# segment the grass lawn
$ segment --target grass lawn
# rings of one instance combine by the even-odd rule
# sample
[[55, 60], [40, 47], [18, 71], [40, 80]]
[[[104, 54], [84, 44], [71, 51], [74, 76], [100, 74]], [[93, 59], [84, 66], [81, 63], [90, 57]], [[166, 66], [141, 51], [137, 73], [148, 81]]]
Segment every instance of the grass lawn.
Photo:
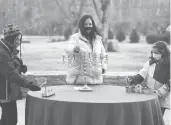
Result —
[[[48, 44], [47, 39], [36, 39], [36, 41], [31, 41], [31, 43], [28, 43], [22, 44], [22, 58], [24, 62], [28, 67], [28, 71], [53, 71], [66, 70], [66, 69], [62, 64], [62, 55], [64, 51], [67, 47], [68, 42], [63, 42], [49, 43]], [[121, 72], [129, 71], [134, 72], [139, 70], [148, 59], [148, 58], [150, 54], [151, 45], [149, 45], [145, 43], [132, 44], [124, 42], [125, 43], [119, 43], [119, 52], [109, 52], [108, 55], [109, 59], [108, 66], [108, 71]]]

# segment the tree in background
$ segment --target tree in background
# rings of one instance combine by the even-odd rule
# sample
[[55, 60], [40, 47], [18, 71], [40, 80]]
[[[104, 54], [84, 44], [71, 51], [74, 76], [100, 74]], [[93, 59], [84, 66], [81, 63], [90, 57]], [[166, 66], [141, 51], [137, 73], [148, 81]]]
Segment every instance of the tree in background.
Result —
[[130, 43], [138, 43], [139, 41], [139, 34], [137, 32], [136, 28], [133, 28], [133, 29], [130, 35], [129, 40], [130, 38]]
[[126, 37], [125, 38], [125, 34], [123, 30], [121, 28], [116, 35], [116, 39], [120, 42], [124, 41]]
[[0, 27], [1, 30], [5, 24], [13, 22], [19, 25], [22, 29], [22, 31], [28, 35], [60, 35], [64, 33], [64, 31], [72, 25], [75, 31], [79, 20], [82, 15], [86, 14], [91, 14], [97, 23], [96, 23], [101, 30], [104, 39], [103, 42], [107, 37], [109, 24], [114, 33], [118, 33], [118, 29], [116, 29], [117, 25], [126, 24], [122, 26], [126, 35], [130, 34], [132, 26], [130, 25], [135, 24], [142, 26], [137, 28], [137, 32], [142, 33], [145, 35], [151, 34], [152, 32], [156, 32], [156, 27], [152, 22], [156, 21], [157, 25], [164, 23], [164, 29], [170, 22], [170, 0], [35, 0], [0, 0], [0, 20], [1, 18]]

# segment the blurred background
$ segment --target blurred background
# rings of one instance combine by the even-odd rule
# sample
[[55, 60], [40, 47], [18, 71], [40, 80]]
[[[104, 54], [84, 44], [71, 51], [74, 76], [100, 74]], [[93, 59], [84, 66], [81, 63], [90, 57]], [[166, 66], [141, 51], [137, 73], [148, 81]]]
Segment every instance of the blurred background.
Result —
[[[26, 64], [28, 68], [28, 72], [33, 72], [38, 71], [42, 72], [49, 71], [58, 71], [67, 70], [62, 65], [62, 55], [68, 44], [68, 41], [71, 35], [76, 32], [79, 19], [85, 14], [90, 14], [94, 19], [98, 29], [103, 38], [103, 42], [108, 53], [108, 71], [111, 72], [132, 72], [138, 72], [149, 58], [152, 45], [159, 40], [165, 41], [170, 45], [170, 34], [169, 30], [170, 22], [170, 0], [0, 0], [0, 33], [1, 35], [5, 25], [9, 23], [15, 23], [20, 27], [24, 35], [22, 47], [22, 57], [24, 64]], [[19, 121], [18, 125], [24, 125], [24, 100], [22, 103], [18, 102], [19, 112]], [[169, 110], [164, 118], [167, 125], [170, 123], [169, 116]]]
[[20, 26], [22, 30], [25, 35], [54, 36], [66, 35], [66, 32], [75, 32], [78, 22], [82, 15], [87, 14], [91, 14], [95, 20], [97, 26], [102, 32], [104, 27], [103, 25], [106, 21], [108, 24], [108, 29], [116, 35], [119, 32], [123, 31], [127, 35], [131, 33], [134, 28], [140, 33], [138, 34], [144, 35], [155, 34], [163, 32], [170, 24], [170, 0], [0, 0], [0, 29], [3, 29], [4, 25], [11, 22], [15, 23]]
[[[0, 28], [2, 32], [4, 26], [9, 23], [15, 23], [20, 27], [23, 33], [23, 42], [28, 44], [22, 44], [22, 58], [27, 63], [29, 71], [46, 71], [59, 70], [63, 69], [60, 64], [62, 57], [62, 52], [66, 49], [70, 36], [77, 31], [77, 26], [80, 19], [84, 14], [90, 14], [94, 19], [98, 29], [101, 34], [106, 49], [109, 55], [109, 71], [138, 71], [148, 59], [151, 47], [152, 44], [159, 40], [165, 41], [170, 45], [170, 34], [169, 30], [170, 22], [170, 0], [0, 0]], [[37, 61], [41, 62], [38, 65]]]

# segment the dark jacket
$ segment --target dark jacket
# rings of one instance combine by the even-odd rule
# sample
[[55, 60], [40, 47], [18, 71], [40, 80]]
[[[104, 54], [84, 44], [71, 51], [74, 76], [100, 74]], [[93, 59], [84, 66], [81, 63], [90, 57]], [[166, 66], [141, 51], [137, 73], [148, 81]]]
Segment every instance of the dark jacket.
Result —
[[[22, 99], [22, 94], [21, 87], [15, 84], [10, 84], [14, 86], [11, 88], [14, 88], [10, 90], [15, 92], [12, 93], [14, 94], [12, 95], [16, 98], [14, 99]], [[20, 74], [21, 74], [21, 68], [23, 65], [22, 60], [18, 58], [17, 54], [15, 55], [14, 56], [14, 63], [15, 71]]]
[[28, 81], [21, 76], [17, 70], [16, 72], [15, 63], [15, 59], [13, 54], [9, 48], [6, 45], [3, 41], [4, 40], [0, 40], [0, 100], [6, 100], [8, 101], [17, 100], [18, 96], [18, 86], [21, 87], [28, 88], [29, 81]]

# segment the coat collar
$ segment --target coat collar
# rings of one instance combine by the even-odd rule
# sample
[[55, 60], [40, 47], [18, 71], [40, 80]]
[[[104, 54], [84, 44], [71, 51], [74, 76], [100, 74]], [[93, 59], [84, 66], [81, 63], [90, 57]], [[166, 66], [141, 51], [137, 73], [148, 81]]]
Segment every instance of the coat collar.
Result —
[[82, 35], [80, 31], [79, 30], [78, 35], [79, 39], [83, 40], [85, 42], [89, 43], [89, 41]]
[[[82, 35], [80, 31], [78, 33], [79, 40], [80, 39], [88, 43], [90, 42]], [[96, 40], [101, 40], [103, 38], [101, 36], [97, 35], [96, 36]], [[93, 41], [94, 41], [94, 40], [93, 39]]]
[[0, 39], [0, 43], [4, 49], [5, 48], [8, 52], [12, 53], [11, 52], [10, 48], [6, 45], [3, 39]]

